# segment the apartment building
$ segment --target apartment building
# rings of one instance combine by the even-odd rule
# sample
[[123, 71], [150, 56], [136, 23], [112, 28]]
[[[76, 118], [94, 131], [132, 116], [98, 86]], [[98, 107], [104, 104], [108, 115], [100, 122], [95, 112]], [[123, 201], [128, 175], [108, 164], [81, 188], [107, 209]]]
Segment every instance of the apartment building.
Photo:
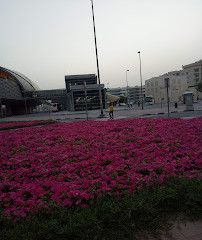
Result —
[[202, 60], [201, 60], [197, 61], [197, 62], [182, 66], [183, 69], [188, 79], [188, 86], [190, 87], [194, 87], [200, 82], [202, 82]]
[[152, 78], [145, 81], [145, 90], [146, 96], [153, 96], [154, 98], [155, 103], [160, 103], [167, 102], [167, 90], [165, 86], [165, 78], [169, 78], [169, 98], [170, 102], [174, 102], [183, 101], [183, 93], [188, 90], [188, 85], [187, 78], [183, 71], [175, 71], [167, 73], [161, 76]]
[[197, 61], [197, 62], [182, 66], [182, 70], [169, 72], [161, 76], [152, 78], [145, 81], [145, 92], [146, 96], [150, 96], [151, 95], [154, 97], [155, 103], [167, 102], [167, 92], [165, 86], [165, 78], [169, 78], [170, 80], [169, 93], [170, 102], [175, 102], [182, 101], [183, 97], [183, 93], [186, 91], [191, 91], [194, 95], [194, 101], [201, 99], [202, 99], [202, 93], [201, 93], [197, 90], [197, 86], [201, 81], [202, 83], [202, 60]]
[[197, 61], [197, 62], [182, 66], [184, 74], [187, 76], [188, 82], [189, 91], [193, 92], [196, 100], [198, 99], [202, 99], [202, 93], [201, 93], [196, 90], [197, 85], [201, 82], [202, 82], [202, 60]]

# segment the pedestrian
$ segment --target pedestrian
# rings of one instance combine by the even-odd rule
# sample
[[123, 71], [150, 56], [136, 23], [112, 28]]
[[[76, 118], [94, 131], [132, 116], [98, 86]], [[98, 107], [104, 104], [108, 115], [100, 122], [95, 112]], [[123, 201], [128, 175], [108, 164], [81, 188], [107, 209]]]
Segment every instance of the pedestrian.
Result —
[[113, 119], [113, 114], [114, 108], [112, 103], [110, 103], [108, 107], [109, 109], [109, 115], [110, 119]]
[[177, 108], [177, 102], [175, 102], [175, 108]]

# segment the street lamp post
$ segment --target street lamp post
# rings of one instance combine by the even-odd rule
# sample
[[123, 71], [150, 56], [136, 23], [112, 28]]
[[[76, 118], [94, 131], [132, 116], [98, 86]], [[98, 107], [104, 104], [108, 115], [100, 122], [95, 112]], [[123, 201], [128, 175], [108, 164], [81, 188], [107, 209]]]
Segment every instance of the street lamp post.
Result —
[[139, 54], [140, 68], [140, 72], [141, 86], [141, 96], [142, 102], [141, 100], [142, 104], [142, 110], [143, 108], [143, 99], [142, 86], [142, 78], [141, 65], [141, 60], [140, 51], [137, 53]]
[[127, 107], [129, 105], [128, 98], [128, 85], [127, 72], [129, 72], [129, 70], [126, 70], [126, 76], [127, 90]]
[[100, 79], [99, 66], [98, 57], [97, 44], [96, 35], [95, 24], [94, 11], [93, 0], [91, 0], [92, 8], [93, 23], [94, 31], [95, 48], [96, 54], [97, 71], [98, 78], [99, 88], [99, 92], [100, 106], [101, 112], [100, 117], [104, 116], [103, 109], [102, 95], [101, 90]]

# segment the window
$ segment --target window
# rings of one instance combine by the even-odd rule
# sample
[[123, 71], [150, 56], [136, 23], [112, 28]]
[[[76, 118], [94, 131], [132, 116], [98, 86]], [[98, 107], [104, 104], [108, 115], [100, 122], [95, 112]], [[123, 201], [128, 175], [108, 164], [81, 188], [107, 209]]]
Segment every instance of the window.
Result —
[[156, 86], [158, 86], [158, 82], [156, 80], [155, 85]]
[[194, 72], [199, 72], [199, 71], [198, 67], [197, 69], [194, 69]]
[[196, 73], [195, 72], [194, 77], [198, 78], [196, 77], [199, 77], [199, 73]]

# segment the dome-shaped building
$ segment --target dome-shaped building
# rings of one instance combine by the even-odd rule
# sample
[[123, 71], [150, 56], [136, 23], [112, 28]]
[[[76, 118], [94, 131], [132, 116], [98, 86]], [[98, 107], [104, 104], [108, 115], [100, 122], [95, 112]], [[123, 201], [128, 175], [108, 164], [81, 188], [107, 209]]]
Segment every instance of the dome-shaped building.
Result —
[[3, 111], [5, 111], [7, 116], [8, 115], [13, 115], [22, 114], [28, 111], [29, 112], [38, 104], [35, 100], [31, 99], [30, 99], [26, 96], [26, 92], [40, 90], [38, 86], [25, 76], [23, 74], [1, 67], [0, 68], [0, 108], [1, 110], [0, 115], [4, 115]]

